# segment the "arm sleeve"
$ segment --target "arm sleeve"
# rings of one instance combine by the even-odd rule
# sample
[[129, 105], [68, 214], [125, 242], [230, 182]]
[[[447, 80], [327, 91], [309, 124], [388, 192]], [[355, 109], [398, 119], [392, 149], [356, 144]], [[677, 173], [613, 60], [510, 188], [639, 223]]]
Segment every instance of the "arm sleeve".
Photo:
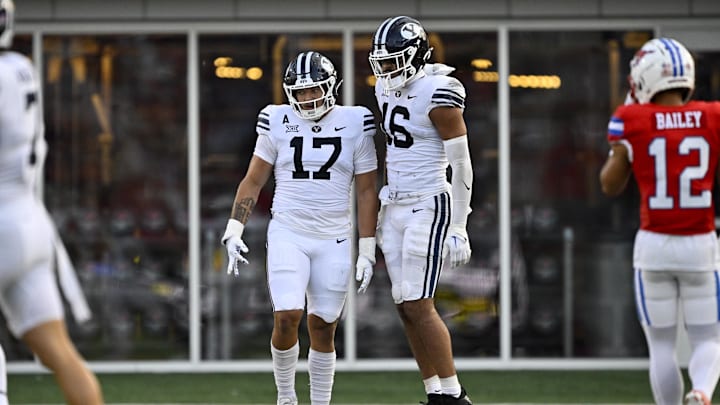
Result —
[[356, 149], [354, 161], [355, 167], [355, 174], [362, 174], [377, 170], [377, 156], [373, 138], [369, 136], [363, 136], [361, 139], [357, 149]]
[[270, 126], [271, 108], [272, 107], [268, 105], [259, 112], [256, 125], [256, 132], [260, 135], [269, 135], [271, 131]]
[[270, 105], [259, 112], [256, 128], [258, 136], [253, 154], [273, 165], [277, 157], [277, 151], [271, 139], [270, 121], [271, 111]]
[[467, 217], [471, 211], [470, 205], [472, 192], [473, 176], [472, 166], [470, 158], [467, 136], [463, 135], [443, 142], [444, 148], [449, 162], [452, 169], [452, 180], [451, 184], [452, 200], [451, 225], [460, 225], [463, 229], [466, 227]]
[[443, 76], [442, 78], [435, 79], [441, 82], [437, 84], [427, 108], [426, 113], [429, 114], [432, 109], [439, 107], [448, 107], [464, 109], [465, 105], [466, 92], [464, 87], [460, 81], [452, 77]]
[[615, 111], [608, 124], [607, 140], [609, 144], [618, 143], [625, 145], [628, 151], [628, 158], [631, 163], [633, 160], [633, 151], [631, 143], [627, 140], [626, 136], [627, 132], [623, 113], [626, 108], [622, 106]]
[[354, 156], [355, 174], [361, 174], [376, 170], [378, 165], [377, 160], [377, 155], [374, 142], [374, 136], [376, 132], [376, 128], [373, 114], [367, 108], [363, 108], [362, 122], [363, 128], [362, 136], [360, 138], [357, 142]]
[[268, 135], [259, 135], [256, 141], [255, 149], [253, 154], [257, 156], [268, 163], [274, 165], [277, 158], [277, 151], [273, 144]]
[[376, 128], [374, 116], [372, 112], [365, 107], [363, 110], [363, 133], [365, 136], [374, 137], [376, 132]]

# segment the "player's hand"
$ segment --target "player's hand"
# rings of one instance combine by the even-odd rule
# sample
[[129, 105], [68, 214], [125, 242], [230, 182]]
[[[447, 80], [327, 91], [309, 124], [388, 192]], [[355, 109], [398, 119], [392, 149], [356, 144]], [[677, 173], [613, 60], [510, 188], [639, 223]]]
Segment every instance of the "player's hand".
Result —
[[359, 255], [357, 260], [356, 269], [356, 280], [361, 283], [357, 291], [359, 293], [365, 293], [374, 274], [373, 267], [373, 263], [367, 258], [363, 256]]
[[240, 263], [247, 264], [250, 262], [242, 255], [248, 253], [249, 249], [241, 237], [244, 230], [244, 224], [235, 219], [229, 219], [225, 232], [221, 240], [228, 252], [228, 262], [227, 273], [238, 276]]
[[239, 268], [240, 264], [248, 264], [249, 262], [242, 254], [248, 253], [249, 249], [241, 238], [237, 236], [232, 236], [225, 241], [225, 245], [228, 253], [228, 261], [227, 274], [233, 274], [238, 277], [239, 273]]
[[358, 256], [356, 266], [356, 281], [361, 283], [357, 291], [359, 293], [365, 293], [374, 274], [373, 267], [376, 261], [375, 256], [375, 248], [376, 244], [375, 237], [363, 237], [365, 238], [360, 238], [358, 248]]
[[462, 228], [455, 228], [451, 225], [444, 243], [444, 247], [452, 268], [464, 265], [469, 261], [471, 254], [471, 249], [469, 239], [466, 230]]

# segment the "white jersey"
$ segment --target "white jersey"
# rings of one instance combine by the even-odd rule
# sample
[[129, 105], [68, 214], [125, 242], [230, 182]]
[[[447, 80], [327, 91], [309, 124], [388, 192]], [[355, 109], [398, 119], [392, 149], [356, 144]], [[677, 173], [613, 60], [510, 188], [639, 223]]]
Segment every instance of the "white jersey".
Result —
[[465, 89], [457, 79], [443, 75], [428, 75], [422, 70], [419, 76], [400, 89], [392, 90], [386, 94], [381, 80], [376, 82], [375, 95], [382, 114], [382, 128], [387, 137], [386, 172], [389, 191], [393, 193], [408, 194], [421, 197], [435, 195], [450, 190], [446, 171], [448, 163], [444, 148], [443, 141], [429, 118], [430, 111], [437, 107], [454, 107], [464, 109]]
[[28, 58], [16, 52], [6, 51], [0, 53], [0, 203], [19, 198], [31, 196], [46, 149], [44, 142], [40, 94], [34, 68]]
[[[8, 283], [15, 280], [34, 263], [50, 256], [51, 248], [52, 229], [49, 217], [42, 203], [36, 196], [34, 188], [41, 164], [41, 159], [45, 156], [35, 151], [36, 145], [42, 142], [42, 124], [38, 84], [34, 68], [28, 58], [18, 53], [8, 51], [0, 52], [0, 242], [0, 287], [5, 288]], [[39, 246], [34, 249], [32, 237]]]
[[272, 217], [296, 230], [321, 238], [349, 237], [351, 230], [351, 186], [355, 175], [370, 172], [377, 169], [377, 158], [373, 139], [375, 127], [373, 114], [364, 106], [336, 106], [319, 121], [304, 120], [297, 117], [289, 105], [268, 105], [259, 114], [256, 128], [258, 136], [254, 154], [274, 166], [275, 187], [272, 208]]
[[78, 321], [89, 319], [90, 312], [66, 251], [56, 232], [51, 218], [44, 205], [35, 192], [35, 185], [41, 173], [47, 148], [44, 138], [40, 91], [34, 68], [28, 58], [15, 52], [3, 51], [0, 55], [0, 242], [0, 305], [10, 330], [17, 338], [38, 325], [49, 320], [63, 319], [63, 305], [57, 286], [58, 279]]

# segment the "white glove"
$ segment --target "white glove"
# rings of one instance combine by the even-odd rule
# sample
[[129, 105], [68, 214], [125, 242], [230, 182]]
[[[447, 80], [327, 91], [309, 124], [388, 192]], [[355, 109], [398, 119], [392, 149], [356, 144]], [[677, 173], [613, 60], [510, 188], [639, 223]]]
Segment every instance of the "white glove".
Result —
[[471, 250], [468, 236], [466, 230], [463, 228], [451, 225], [444, 243], [444, 248], [446, 253], [449, 257], [451, 268], [461, 266], [465, 264], [469, 261], [471, 254]]
[[237, 220], [233, 219], [229, 219], [225, 232], [221, 240], [228, 252], [228, 261], [227, 274], [234, 273], [235, 277], [239, 275], [239, 263], [249, 264], [248, 260], [240, 253], [246, 254], [250, 251], [247, 246], [241, 238], [244, 228], [244, 224]]
[[359, 293], [365, 293], [374, 273], [373, 270], [373, 266], [376, 262], [375, 255], [376, 240], [375, 237], [364, 237], [359, 239], [358, 250], [358, 255], [356, 267], [356, 281], [361, 282], [360, 286], [357, 291]]

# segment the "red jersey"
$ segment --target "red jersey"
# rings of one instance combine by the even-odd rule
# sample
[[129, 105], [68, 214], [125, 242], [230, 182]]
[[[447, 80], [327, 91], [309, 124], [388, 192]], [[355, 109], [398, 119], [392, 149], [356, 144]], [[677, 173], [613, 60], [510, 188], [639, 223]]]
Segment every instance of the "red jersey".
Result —
[[620, 106], [613, 115], [608, 126], [608, 141], [621, 142], [627, 146], [634, 176], [638, 185], [641, 197], [640, 210], [640, 229], [666, 234], [687, 235], [715, 231], [712, 189], [720, 152], [720, 102], [692, 101], [683, 106], [674, 107], [651, 104], [635, 104]]

